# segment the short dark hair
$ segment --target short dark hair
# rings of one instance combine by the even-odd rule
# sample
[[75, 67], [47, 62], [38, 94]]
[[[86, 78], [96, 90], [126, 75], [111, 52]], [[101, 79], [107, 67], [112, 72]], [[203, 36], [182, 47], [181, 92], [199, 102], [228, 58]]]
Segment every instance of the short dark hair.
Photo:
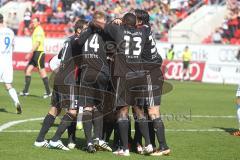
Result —
[[123, 24], [131, 27], [135, 27], [136, 25], [136, 16], [132, 13], [126, 13], [123, 17]]
[[0, 23], [3, 23], [3, 16], [4, 15], [0, 14]]
[[96, 20], [100, 18], [105, 18], [105, 16], [104, 12], [98, 11], [96, 11], [93, 15], [93, 20]]
[[80, 19], [78, 20], [77, 20], [74, 26], [74, 30], [76, 33], [78, 29], [81, 29], [82, 30], [85, 24], [86, 26], [87, 22], [85, 20], [81, 19]]
[[149, 15], [145, 10], [139, 9], [135, 9], [134, 11], [137, 19], [143, 22], [141, 23], [144, 25], [149, 25], [150, 16]]

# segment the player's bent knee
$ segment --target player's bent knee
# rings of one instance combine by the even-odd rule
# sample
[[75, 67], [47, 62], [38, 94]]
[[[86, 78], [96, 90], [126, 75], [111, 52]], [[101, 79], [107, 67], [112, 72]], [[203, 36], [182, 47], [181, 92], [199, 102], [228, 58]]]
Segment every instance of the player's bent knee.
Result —
[[61, 113], [61, 109], [56, 107], [52, 106], [49, 111], [48, 113], [55, 117], [56, 117]]
[[117, 121], [119, 122], [122, 121], [128, 121], [129, 120], [128, 116], [122, 116], [118, 117]]
[[66, 113], [72, 117], [72, 118], [76, 118], [77, 116], [77, 110], [74, 110], [72, 109], [70, 110]]
[[236, 102], [237, 105], [240, 105], [240, 97], [237, 97]]
[[70, 117], [68, 118], [71, 118], [73, 121], [77, 116], [78, 115], [71, 112], [67, 112], [66, 115]]
[[9, 90], [13, 88], [11, 84], [12, 83], [5, 83], [5, 86], [6, 90]]
[[141, 117], [137, 117], [136, 120], [138, 122], [144, 122], [148, 119], [144, 116], [139, 116]]

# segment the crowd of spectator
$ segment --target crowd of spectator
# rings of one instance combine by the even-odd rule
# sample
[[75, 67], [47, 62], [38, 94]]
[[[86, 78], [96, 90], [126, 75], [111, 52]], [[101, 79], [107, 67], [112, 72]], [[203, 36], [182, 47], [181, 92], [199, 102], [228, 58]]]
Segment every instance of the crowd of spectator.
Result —
[[[32, 4], [31, 9], [27, 9], [24, 14], [24, 35], [29, 35], [29, 26], [32, 16], [40, 15], [44, 15], [44, 19], [45, 17], [44, 23], [51, 24], [65, 24], [66, 28], [65, 30], [66, 34], [71, 34], [73, 31], [73, 25], [77, 18], [83, 18], [90, 21], [95, 10], [105, 11], [108, 21], [110, 21], [117, 17], [121, 17], [125, 13], [133, 9], [137, 8], [141, 8], [147, 10], [150, 16], [152, 29], [156, 39], [160, 40], [167, 41], [168, 34], [168, 30], [191, 13], [196, 6], [200, 7], [202, 5], [195, 5], [198, 4], [213, 4], [217, 2], [221, 2], [223, 0], [31, 0]], [[10, 24], [11, 28], [16, 28], [14, 23]]]
[[73, 1], [69, 0], [58, 0], [46, 1], [42, 0], [33, 2], [33, 12], [38, 14], [44, 13], [48, 13], [48, 23], [53, 23], [57, 24], [62, 23], [69, 23], [69, 31], [73, 31], [71, 26], [78, 16], [87, 20], [91, 20], [93, 12], [96, 10], [106, 11], [105, 12], [109, 21], [117, 17], [121, 17], [125, 13], [133, 9], [137, 8], [141, 8], [146, 10], [149, 12], [154, 33], [157, 39], [166, 39], [169, 28], [173, 26], [178, 22], [187, 16], [189, 9], [198, 3], [203, 1], [201, 0], [140, 0], [77, 0]]
[[227, 3], [229, 11], [228, 15], [224, 18], [222, 25], [216, 29], [212, 36], [212, 40], [210, 40], [214, 43], [227, 43], [236, 44], [234, 43], [240, 44], [240, 1], [234, 0], [228, 0]]

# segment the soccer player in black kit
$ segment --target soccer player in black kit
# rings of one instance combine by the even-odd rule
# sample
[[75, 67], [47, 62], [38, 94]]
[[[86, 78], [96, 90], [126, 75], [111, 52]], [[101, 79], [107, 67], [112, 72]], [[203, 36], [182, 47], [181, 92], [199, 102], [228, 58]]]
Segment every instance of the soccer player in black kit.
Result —
[[[144, 63], [143, 66], [144, 70], [149, 70], [151, 74], [147, 75], [149, 79], [153, 79], [154, 77], [160, 79], [160, 81], [154, 80], [150, 80], [152, 81], [150, 85], [151, 86], [159, 86], [159, 89], [156, 89], [157, 93], [153, 94], [152, 98], [148, 99], [149, 98], [144, 98], [139, 101], [139, 106], [147, 107], [147, 111], [150, 119], [149, 126], [150, 135], [151, 139], [151, 142], [155, 148], [155, 133], [159, 144], [159, 150], [157, 150], [153, 153], [150, 155], [155, 156], [168, 155], [170, 154], [170, 150], [166, 142], [165, 135], [165, 129], [164, 124], [161, 118], [160, 111], [161, 95], [162, 91], [161, 91], [164, 79], [163, 76], [161, 69], [162, 59], [157, 50], [155, 41], [152, 34], [151, 29], [149, 22], [149, 16], [147, 12], [143, 10], [137, 9], [136, 8], [135, 13], [138, 23], [138, 28], [146, 28], [148, 31], [148, 36], [141, 55], [142, 62]], [[151, 93], [151, 89], [149, 93], [150, 95]]]
[[[71, 50], [69, 52], [72, 58], [68, 60], [60, 65], [59, 71], [61, 74], [55, 76], [55, 80], [54, 82], [56, 86], [57, 84], [58, 89], [61, 89], [60, 97], [66, 97], [61, 103], [61, 107], [63, 108], [67, 108], [68, 110], [66, 114], [63, 117], [60, 124], [57, 129], [57, 130], [52, 138], [49, 143], [50, 148], [57, 148], [65, 150], [69, 150], [68, 148], [63, 145], [60, 139], [65, 130], [73, 123], [76, 122], [77, 115], [78, 111], [79, 94], [80, 88], [78, 84], [76, 83], [76, 79], [74, 79], [75, 71], [76, 67], [78, 66], [81, 61], [81, 49], [85, 43], [88, 37], [92, 34], [92, 30], [88, 27], [87, 29], [83, 30], [80, 34], [77, 39], [73, 40], [73, 41], [72, 45], [66, 47], [71, 47]], [[62, 52], [62, 59], [64, 59], [68, 54], [68, 50]], [[65, 69], [68, 68], [70, 69]]]
[[[83, 126], [84, 131], [87, 142], [87, 150], [90, 154], [96, 152], [97, 146], [105, 150], [112, 151], [112, 149], [107, 145], [105, 141], [102, 140], [103, 118], [103, 108], [104, 94], [107, 89], [108, 82], [109, 78], [109, 67], [107, 62], [107, 58], [105, 50], [105, 45], [106, 37], [101, 29], [97, 28], [92, 28], [92, 33], [87, 39], [82, 49], [81, 56], [81, 60], [79, 64], [79, 67], [81, 71], [80, 75], [79, 93], [80, 97], [79, 104], [84, 107], [83, 112], [82, 120]], [[96, 11], [93, 16], [93, 21], [100, 21], [105, 23], [105, 16], [103, 12]], [[92, 128], [94, 134], [92, 137]]]
[[[115, 105], [118, 111], [118, 116], [117, 121], [119, 129], [120, 134], [120, 138], [122, 145], [122, 149], [116, 151], [114, 154], [126, 156], [130, 155], [128, 147], [128, 137], [129, 121], [128, 114], [129, 110], [129, 106], [136, 106], [137, 104], [137, 97], [133, 93], [131, 89], [135, 87], [137, 82], [139, 76], [141, 77], [142, 73], [139, 73], [139, 66], [141, 69], [141, 64], [138, 63], [141, 62], [140, 56], [142, 52], [143, 47], [147, 38], [147, 29], [143, 28], [136, 28], [136, 17], [133, 13], [128, 13], [124, 15], [122, 21], [122, 25], [110, 24], [103, 24], [95, 21], [95, 25], [99, 25], [104, 28], [104, 32], [110, 36], [117, 44], [117, 52], [114, 56], [113, 72], [112, 76], [113, 84], [115, 91]], [[151, 153], [153, 150], [152, 146], [150, 143], [147, 120], [143, 113], [143, 112], [136, 111], [136, 118], [139, 124], [140, 131], [144, 138], [146, 147], [144, 149], [146, 153]], [[137, 110], [136, 107], [133, 108]]]
[[[57, 72], [55, 76], [54, 81], [53, 91], [51, 99], [51, 108], [50, 108], [48, 113], [45, 117], [40, 131], [38, 136], [34, 144], [37, 147], [49, 147], [49, 144], [47, 140], [45, 140], [45, 136], [50, 128], [54, 123], [55, 119], [60, 113], [62, 108], [68, 107], [69, 106], [64, 106], [66, 101], [68, 101], [70, 94], [69, 89], [70, 89], [72, 85], [76, 85], [76, 80], [74, 76], [74, 72], [75, 67], [74, 63], [70, 63], [73, 57], [77, 55], [79, 51], [78, 50], [75, 46], [80, 34], [82, 29], [84, 29], [87, 24], [86, 21], [82, 20], [78, 20], [75, 24], [74, 29], [75, 27], [75, 34], [67, 39], [64, 44], [63, 48], [58, 55], [57, 55], [61, 62], [60, 65], [61, 65]], [[74, 148], [75, 146], [75, 137], [76, 123], [72, 121], [71, 127], [70, 125], [68, 130], [69, 136], [69, 148]], [[62, 143], [58, 145], [58, 147], [63, 149], [68, 150], [67, 146], [66, 148]], [[68, 76], [68, 78], [65, 77]], [[68, 64], [67, 66], [65, 65]]]

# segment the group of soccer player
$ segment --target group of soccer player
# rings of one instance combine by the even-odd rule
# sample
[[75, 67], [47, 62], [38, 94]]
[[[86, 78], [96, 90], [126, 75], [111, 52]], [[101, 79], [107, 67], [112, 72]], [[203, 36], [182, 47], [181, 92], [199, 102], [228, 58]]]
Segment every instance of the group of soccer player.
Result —
[[[83, 106], [82, 118], [82, 122], [87, 144], [86, 150], [90, 153], [94, 153], [100, 148], [105, 150], [112, 151], [112, 149], [107, 143], [114, 129], [114, 136], [113, 153], [118, 155], [129, 156], [129, 144], [131, 144], [131, 148], [141, 154], [149, 154], [154, 156], [167, 155], [171, 152], [165, 140], [164, 125], [159, 112], [163, 82], [163, 76], [160, 68], [162, 61], [161, 57], [157, 51], [150, 27], [148, 14], [145, 10], [136, 9], [135, 11], [127, 13], [121, 18], [116, 19], [110, 23], [106, 23], [105, 17], [104, 13], [97, 11], [93, 16], [93, 20], [88, 23], [83, 20], [78, 20], [75, 25], [75, 34], [66, 40], [62, 49], [58, 55], [49, 63], [54, 65], [54, 59], [60, 60], [54, 69], [54, 85], [52, 94], [51, 107], [43, 122], [42, 127], [34, 144], [35, 146], [40, 147], [56, 148], [66, 150], [74, 148], [76, 144], [76, 139], [75, 135], [76, 127], [76, 122], [79, 108]], [[67, 111], [63, 117], [54, 135], [50, 141], [45, 140], [45, 136], [56, 118], [65, 107]], [[131, 124], [129, 114], [129, 107], [132, 106], [135, 123], [135, 133], [134, 140], [131, 139]], [[60, 140], [62, 135], [67, 128], [69, 140], [67, 147]], [[159, 148], [156, 147], [155, 140], [155, 135], [159, 143]], [[144, 138], [145, 144], [142, 143], [142, 137]]]
[[[75, 34], [66, 40], [62, 49], [58, 55], [51, 60], [50, 65], [53, 66], [54, 80], [53, 90], [51, 94], [48, 87], [48, 80], [44, 71], [44, 66], [40, 65], [44, 63], [41, 47], [42, 34], [36, 32], [36, 46], [32, 49], [33, 54], [28, 66], [33, 65], [29, 69], [29, 74], [26, 69], [25, 86], [21, 95], [27, 96], [30, 83], [31, 69], [38, 66], [42, 78], [46, 89], [46, 97], [51, 96], [51, 106], [43, 121], [42, 127], [34, 143], [36, 147], [56, 148], [66, 150], [75, 148], [76, 144], [76, 123], [79, 112], [79, 108], [83, 108], [82, 117], [82, 124], [87, 142], [86, 149], [89, 153], [94, 153], [100, 148], [109, 151], [114, 150], [114, 154], [118, 155], [129, 156], [129, 149], [134, 150], [141, 154], [149, 154], [155, 156], [168, 155], [170, 151], [165, 139], [165, 133], [163, 121], [161, 120], [160, 107], [162, 88], [164, 79], [160, 68], [163, 60], [157, 51], [150, 27], [148, 13], [143, 10], [137, 9], [109, 23], [106, 23], [105, 14], [98, 11], [94, 13], [92, 21], [88, 23], [84, 20], [78, 20], [75, 25]], [[45, 140], [45, 136], [62, 110], [67, 110], [62, 119], [54, 135], [49, 142]], [[16, 92], [11, 86], [6, 86], [14, 100], [19, 114], [22, 111]], [[131, 119], [129, 115], [129, 109], [131, 105], [135, 123], [135, 132], [134, 139], [131, 138]], [[67, 147], [62, 143], [61, 137], [67, 128], [69, 141]], [[107, 143], [114, 130], [114, 143], [111, 148]], [[35, 29], [41, 31], [38, 19], [34, 19], [35, 23]], [[4, 39], [6, 47], [12, 50], [8, 43], [9, 39]], [[155, 143], [155, 135], [159, 143], [159, 149]], [[142, 136], [146, 142], [142, 143]], [[26, 57], [30, 60], [30, 54]]]

